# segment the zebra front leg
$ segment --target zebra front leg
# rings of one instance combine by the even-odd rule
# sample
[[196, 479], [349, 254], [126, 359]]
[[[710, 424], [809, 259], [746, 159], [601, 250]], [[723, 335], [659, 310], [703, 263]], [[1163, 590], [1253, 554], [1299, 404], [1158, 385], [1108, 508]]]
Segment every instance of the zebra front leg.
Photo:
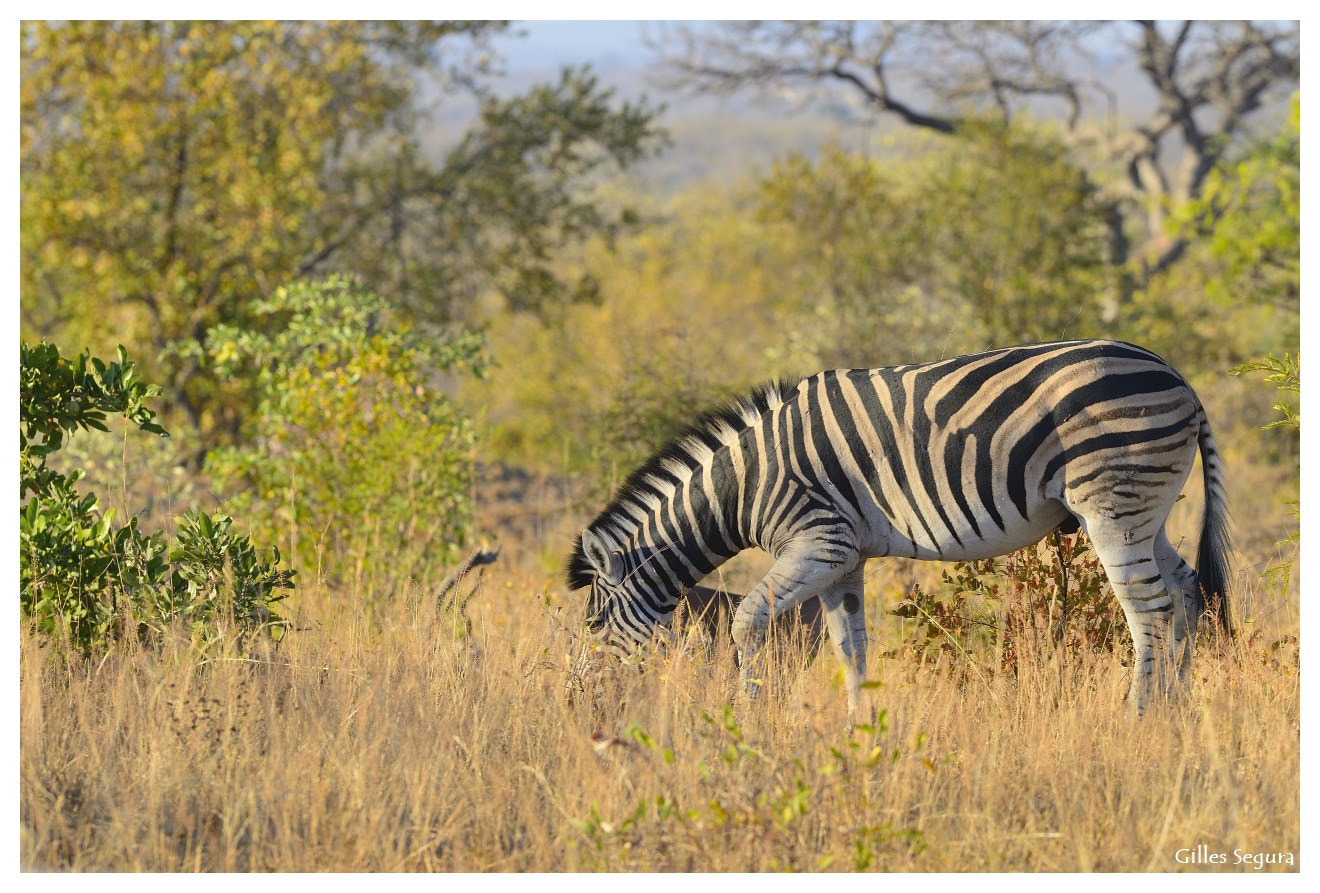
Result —
[[740, 688], [749, 700], [756, 700], [762, 684], [762, 669], [758, 658], [764, 648], [768, 632], [770, 595], [758, 586], [741, 601], [731, 623], [731, 633], [735, 642]]
[[824, 608], [827, 627], [834, 650], [844, 668], [848, 705], [848, 729], [852, 729], [856, 721], [861, 692], [861, 685], [865, 676], [867, 640], [863, 594], [864, 586], [863, 565], [859, 564], [857, 568], [843, 577], [839, 582], [823, 591], [819, 597]]
[[807, 544], [785, 551], [758, 585], [742, 601], [733, 619], [731, 632], [740, 657], [740, 678], [744, 690], [750, 698], [755, 698], [761, 685], [762, 666], [759, 658], [763, 650], [771, 621], [807, 599], [838, 583], [842, 577], [856, 569], [859, 556], [854, 553], [841, 561], [836, 559], [838, 549], [813, 549]]

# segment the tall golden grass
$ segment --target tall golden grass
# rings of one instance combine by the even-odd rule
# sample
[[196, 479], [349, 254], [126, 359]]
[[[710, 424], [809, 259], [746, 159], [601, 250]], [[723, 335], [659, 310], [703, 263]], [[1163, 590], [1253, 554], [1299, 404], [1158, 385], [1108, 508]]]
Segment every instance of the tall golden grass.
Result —
[[[727, 640], [707, 650], [688, 642], [652, 658], [644, 669], [618, 665], [567, 691], [574, 614], [554, 582], [496, 571], [473, 601], [470, 639], [420, 591], [367, 601], [346, 592], [304, 591], [295, 631], [277, 646], [245, 655], [202, 650], [181, 635], [157, 651], [123, 646], [90, 663], [64, 661], [44, 638], [21, 634], [21, 861], [28, 870], [258, 871], [869, 870], [893, 871], [1296, 870], [1295, 865], [1236, 863], [1234, 854], [1299, 854], [1299, 687], [1295, 646], [1269, 647], [1296, 628], [1295, 598], [1252, 637], [1201, 643], [1191, 693], [1137, 720], [1122, 704], [1128, 672], [1112, 654], [1061, 658], [1046, 646], [1019, 648], [1017, 674], [983, 661], [974, 674], [877, 654], [901, 637], [900, 622], [872, 605], [871, 697], [878, 723], [848, 734], [840, 674], [829, 650], [808, 665], [799, 652], [779, 655], [769, 694], [749, 705], [736, 698], [736, 674]], [[1199, 845], [1226, 856], [1227, 864], [1182, 864]]]
[[[903, 647], [912, 625], [885, 612], [916, 583], [939, 592], [941, 565], [886, 559], [868, 566], [869, 688], [876, 724], [848, 734], [841, 672], [828, 648], [812, 663], [791, 647], [773, 660], [769, 693], [751, 705], [740, 700], [729, 639], [706, 649], [687, 638], [639, 668], [618, 665], [580, 681], [569, 670], [582, 604], [550, 571], [583, 519], [566, 506], [533, 499], [512, 509], [537, 518], [534, 531], [509, 544], [469, 606], [472, 633], [426, 591], [378, 582], [359, 592], [326, 587], [307, 571], [288, 607], [296, 628], [280, 642], [243, 653], [198, 645], [181, 634], [150, 650], [126, 643], [91, 661], [67, 660], [50, 640], [26, 630], [20, 633], [20, 859], [25, 870], [273, 871], [860, 870], [901, 871], [1273, 871], [1299, 868], [1299, 765], [1298, 580], [1284, 593], [1265, 590], [1259, 578], [1291, 524], [1282, 502], [1296, 496], [1295, 477], [1236, 453], [1228, 457], [1240, 571], [1234, 606], [1244, 632], [1231, 643], [1208, 636], [1199, 645], [1190, 692], [1137, 720], [1123, 702], [1130, 671], [1112, 654], [1061, 655], [1048, 642], [1016, 641], [1016, 665], [1003, 669], [996, 654], [933, 649], [925, 666]], [[1174, 543], [1194, 542], [1201, 509], [1196, 479], [1170, 524]], [[741, 591], [764, 570], [751, 555], [726, 568], [725, 582]], [[1293, 864], [1263, 861], [1278, 853], [1292, 854]]]

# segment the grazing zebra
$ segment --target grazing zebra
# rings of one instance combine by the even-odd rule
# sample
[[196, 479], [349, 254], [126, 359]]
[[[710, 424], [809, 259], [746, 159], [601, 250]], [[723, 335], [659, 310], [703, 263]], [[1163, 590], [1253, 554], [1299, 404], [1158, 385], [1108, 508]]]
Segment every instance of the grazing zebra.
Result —
[[[666, 624], [684, 591], [742, 549], [759, 546], [776, 559], [771, 569], [741, 603], [732, 622], [744, 684], [755, 693], [750, 670], [772, 617], [814, 595], [822, 601], [831, 642], [845, 668], [850, 718], [856, 710], [866, 657], [862, 567], [868, 557], [897, 556], [936, 560], [964, 560], [998, 556], [1038, 541], [1058, 526], [1080, 524], [1089, 536], [1127, 619], [1136, 659], [1128, 697], [1140, 714], [1150, 699], [1172, 689], [1172, 668], [1186, 682], [1197, 623], [1208, 609], [1229, 630], [1226, 593], [1229, 538], [1221, 462], [1205, 411], [1184, 378], [1152, 352], [1121, 342], [1086, 340], [1027, 345], [931, 362], [886, 368], [825, 371], [798, 382], [766, 385], [742, 400], [705, 417], [638, 469], [576, 542], [566, 568], [570, 590], [589, 587], [586, 627], [606, 649], [629, 652]], [[1206, 505], [1195, 572], [1167, 539], [1164, 526], [1200, 448]]]

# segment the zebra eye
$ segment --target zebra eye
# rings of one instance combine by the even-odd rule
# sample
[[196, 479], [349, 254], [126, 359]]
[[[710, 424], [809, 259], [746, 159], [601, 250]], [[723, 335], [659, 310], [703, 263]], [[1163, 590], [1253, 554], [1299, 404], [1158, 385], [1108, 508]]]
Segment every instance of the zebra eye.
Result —
[[604, 625], [604, 612], [607, 602], [607, 595], [601, 582], [597, 580], [591, 587], [587, 602], [586, 621], [589, 627], [597, 629]]

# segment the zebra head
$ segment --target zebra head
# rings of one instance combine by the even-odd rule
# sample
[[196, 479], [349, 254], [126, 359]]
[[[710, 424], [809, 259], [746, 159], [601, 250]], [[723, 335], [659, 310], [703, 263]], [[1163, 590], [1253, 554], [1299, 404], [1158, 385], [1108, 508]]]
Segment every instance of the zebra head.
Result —
[[658, 632], [666, 631], [681, 592], [656, 593], [640, 591], [646, 587], [639, 569], [655, 553], [654, 549], [616, 547], [594, 530], [589, 528], [580, 535], [569, 559], [567, 571], [570, 590], [588, 589], [585, 619], [588, 635], [607, 650], [621, 657], [631, 655]]

